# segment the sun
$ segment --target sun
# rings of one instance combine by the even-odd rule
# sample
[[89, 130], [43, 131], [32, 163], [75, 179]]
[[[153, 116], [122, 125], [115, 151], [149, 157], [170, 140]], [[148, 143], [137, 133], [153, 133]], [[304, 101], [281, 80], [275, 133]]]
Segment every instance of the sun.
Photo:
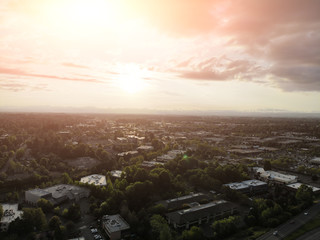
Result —
[[145, 71], [137, 66], [135, 65], [126, 65], [128, 66], [124, 66], [120, 73], [120, 78], [119, 76], [118, 83], [120, 88], [127, 93], [131, 94], [135, 94], [145, 89], [147, 85], [144, 78], [145, 76]]

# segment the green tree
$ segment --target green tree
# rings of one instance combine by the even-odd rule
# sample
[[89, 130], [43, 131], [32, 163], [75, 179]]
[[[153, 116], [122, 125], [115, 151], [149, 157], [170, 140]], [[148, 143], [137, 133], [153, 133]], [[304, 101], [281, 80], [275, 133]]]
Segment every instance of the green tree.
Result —
[[37, 206], [41, 208], [42, 209], [44, 213], [48, 213], [52, 211], [53, 207], [52, 203], [46, 199], [42, 198], [40, 198], [37, 202]]
[[204, 239], [204, 236], [201, 229], [198, 227], [194, 226], [189, 230], [185, 230], [183, 231], [180, 239], [183, 240], [200, 240]]
[[0, 205], [0, 220], [2, 218], [3, 214], [3, 208], [1, 204]]
[[297, 201], [301, 203], [305, 206], [308, 206], [312, 204], [313, 200], [313, 193], [312, 188], [307, 186], [303, 184], [298, 188], [298, 189], [296, 193], [296, 197]]
[[54, 231], [60, 228], [61, 222], [60, 218], [58, 216], [54, 216], [49, 220], [48, 225], [49, 229], [53, 231]]
[[171, 240], [172, 238], [171, 232], [166, 220], [161, 216], [157, 214], [155, 215], [153, 215], [150, 219], [150, 223], [152, 234], [152, 239], [165, 240]]

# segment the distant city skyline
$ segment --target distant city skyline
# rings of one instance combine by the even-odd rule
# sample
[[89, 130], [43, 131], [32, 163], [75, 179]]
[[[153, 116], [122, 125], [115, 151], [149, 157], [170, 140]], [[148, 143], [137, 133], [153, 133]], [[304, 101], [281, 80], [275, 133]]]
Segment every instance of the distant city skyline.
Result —
[[196, 113], [202, 114], [218, 112], [222, 113], [233, 112], [282, 114], [291, 113], [320, 113], [320, 2], [313, 0], [277, 0], [202, 1], [192, 0], [188, 1], [170, 0], [155, 1], [145, 0], [130, 1], [126, 0], [1, 0], [0, 8], [0, 111], [57, 111], [102, 112], [155, 113], [159, 112]]

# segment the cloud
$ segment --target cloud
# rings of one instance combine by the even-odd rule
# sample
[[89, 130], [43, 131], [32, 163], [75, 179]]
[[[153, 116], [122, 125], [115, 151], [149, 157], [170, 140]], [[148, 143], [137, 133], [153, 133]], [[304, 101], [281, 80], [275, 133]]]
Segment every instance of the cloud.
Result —
[[32, 91], [44, 90], [49, 91], [46, 84], [42, 84], [32, 85], [20, 82], [12, 81], [10, 81], [5, 82], [0, 82], [0, 89], [16, 92], [21, 91], [31, 90]]
[[85, 68], [88, 69], [89, 67], [82, 65], [75, 64], [73, 63], [66, 62], [61, 64], [64, 66], [69, 67], [81, 68]]
[[[199, 62], [189, 61], [189, 65], [184, 64], [184, 70], [180, 71], [182, 78], [185, 78], [199, 80], [222, 81], [232, 80], [236, 79], [243, 80], [252, 80], [254, 76], [260, 75], [266, 71], [262, 67], [251, 61], [238, 59], [234, 60], [223, 56], [219, 58], [213, 57], [214, 58], [205, 59]], [[183, 64], [177, 63], [177, 68]], [[185, 63], [186, 61], [182, 62]]]
[[11, 68], [4, 68], [0, 67], [0, 74], [12, 75], [30, 77], [45, 78], [61, 80], [74, 81], [87, 82], [98, 83], [102, 83], [102, 81], [90, 78], [75, 78], [63, 77], [52, 75], [41, 74], [29, 73], [22, 70]]

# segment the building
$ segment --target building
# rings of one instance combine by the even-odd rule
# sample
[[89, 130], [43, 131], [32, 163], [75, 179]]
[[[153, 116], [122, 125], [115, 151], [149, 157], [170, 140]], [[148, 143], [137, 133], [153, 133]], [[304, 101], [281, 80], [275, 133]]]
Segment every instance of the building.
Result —
[[102, 217], [102, 226], [106, 233], [110, 239], [111, 240], [116, 240], [121, 239], [128, 235], [129, 235], [130, 226], [129, 225], [119, 214], [115, 215], [106, 215]]
[[293, 175], [283, 174], [278, 172], [272, 171], [266, 171], [262, 168], [258, 168], [256, 171], [260, 179], [261, 179], [267, 182], [272, 182], [278, 184], [282, 184], [286, 185], [291, 183], [295, 183], [298, 181], [298, 177]]
[[242, 183], [248, 185], [249, 187], [250, 193], [256, 194], [261, 193], [267, 192], [268, 190], [268, 184], [265, 182], [258, 180], [245, 180], [247, 181], [243, 181]]
[[236, 211], [235, 205], [230, 202], [223, 200], [215, 201], [205, 204], [201, 205], [197, 205], [188, 209], [181, 210], [173, 212], [166, 214], [167, 219], [169, 224], [173, 225], [174, 228], [185, 228], [187, 229], [194, 225], [200, 225], [203, 223], [207, 223], [213, 220], [222, 218], [229, 215], [231, 215]]
[[139, 146], [136, 150], [139, 152], [149, 152], [154, 150], [154, 147], [153, 146], [143, 145], [141, 146]]
[[175, 209], [180, 208], [184, 205], [182, 204], [187, 204], [195, 202], [199, 202], [211, 199], [212, 198], [203, 193], [193, 193], [188, 195], [187, 195], [176, 198], [158, 202], [158, 203], [163, 205], [166, 209]]
[[122, 157], [131, 157], [136, 156], [140, 153], [137, 151], [128, 151], [126, 152], [122, 152], [117, 154], [117, 156]]
[[320, 165], [320, 157], [316, 157], [312, 159], [311, 158], [310, 163], [318, 165]]
[[95, 174], [91, 175], [81, 178], [80, 182], [83, 183], [92, 184], [98, 186], [105, 186], [107, 185], [106, 181], [106, 177], [103, 175], [102, 175]]
[[[291, 190], [295, 192], [296, 192], [303, 183], [298, 182], [296, 183], [288, 184], [287, 186], [289, 190]], [[307, 184], [304, 184], [305, 185], [311, 188], [312, 188], [313, 193], [318, 194], [320, 193], [320, 188], [315, 187]]]
[[30, 204], [35, 205], [37, 204], [37, 202], [40, 198], [44, 198], [50, 201], [53, 205], [57, 205], [63, 202], [71, 200], [75, 201], [79, 201], [82, 198], [88, 197], [90, 192], [88, 189], [81, 187], [73, 185], [65, 184], [59, 184], [61, 185], [56, 185], [48, 188], [42, 189], [37, 189], [29, 190], [25, 192], [25, 201]]
[[143, 161], [140, 165], [141, 167], [149, 169], [147, 168], [154, 168], [160, 165], [164, 165], [165, 164], [161, 162], [151, 161]]
[[51, 193], [42, 189], [37, 188], [35, 189], [29, 190], [25, 192], [25, 201], [30, 204], [35, 205], [36, 205], [37, 201], [42, 198], [47, 199], [49, 199], [52, 195]]
[[157, 157], [156, 160], [156, 161], [163, 162], [167, 162], [174, 159], [179, 155], [183, 155], [186, 151], [182, 150], [172, 150], [167, 153], [168, 154], [164, 154], [162, 155]]
[[252, 194], [263, 193], [267, 191], [268, 189], [268, 184], [265, 182], [258, 180], [246, 180], [246, 181], [224, 184], [224, 186], [229, 187], [229, 188], [242, 193], [247, 194]]
[[0, 223], [1, 231], [7, 231], [11, 222], [22, 216], [23, 212], [18, 210], [18, 204], [1, 204], [3, 209], [3, 216], [0, 220], [1, 220]]
[[233, 190], [246, 194], [250, 192], [249, 186], [241, 182], [233, 182], [235, 183], [224, 184], [225, 187], [228, 187]]
[[118, 170], [113, 170], [111, 171], [110, 172], [111, 176], [115, 178], [121, 178], [121, 176], [123, 172], [124, 171]]

